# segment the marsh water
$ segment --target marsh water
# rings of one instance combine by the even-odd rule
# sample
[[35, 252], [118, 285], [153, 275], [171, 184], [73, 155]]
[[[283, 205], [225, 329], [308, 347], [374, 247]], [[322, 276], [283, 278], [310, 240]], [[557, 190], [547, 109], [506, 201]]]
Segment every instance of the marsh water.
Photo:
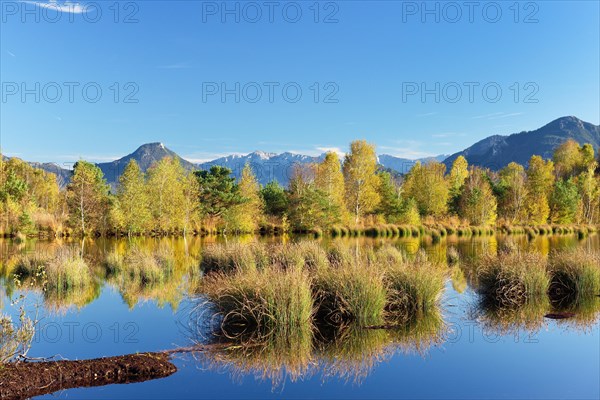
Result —
[[[367, 330], [353, 332], [325, 346], [294, 347], [287, 353], [267, 348], [249, 352], [232, 350], [176, 355], [173, 360], [179, 371], [169, 377], [140, 383], [76, 389], [55, 393], [47, 397], [82, 398], [396, 398], [600, 398], [600, 296], [582, 309], [574, 309], [572, 318], [552, 319], [544, 316], [553, 310], [551, 305], [500, 315], [481, 309], [469, 269], [470, 260], [497, 249], [508, 238], [497, 236], [470, 238], [447, 237], [436, 243], [422, 239], [319, 239], [323, 246], [330, 246], [332, 240], [339, 240], [350, 246], [377, 246], [388, 242], [412, 254], [422, 248], [434, 259], [445, 263], [447, 249], [454, 246], [462, 257], [459, 267], [448, 267], [448, 277], [438, 317], [401, 331]], [[135, 245], [151, 248], [169, 246], [175, 257], [175, 271], [157, 285], [111, 276], [103, 267], [104, 260], [110, 252], [125, 252], [133, 244], [127, 239], [97, 239], [84, 242], [28, 240], [20, 243], [0, 239], [2, 279], [0, 283], [0, 309], [17, 319], [19, 310], [11, 305], [11, 300], [24, 293], [30, 310], [37, 309], [39, 322], [29, 356], [59, 359], [85, 359], [185, 347], [203, 341], [203, 334], [196, 330], [204, 302], [197, 288], [203, 276], [198, 263], [204, 247], [220, 241], [288, 241], [317, 239], [244, 237], [240, 238], [134, 239]], [[94, 283], [83, 289], [57, 295], [26, 283], [19, 289], [7, 273], [15, 259], [26, 254], [50, 254], [62, 245], [82, 247], [86, 260], [94, 272]], [[600, 250], [600, 236], [592, 235], [581, 239], [576, 236], [541, 236], [529, 239], [525, 236], [511, 238], [521, 249], [547, 254], [553, 250], [581, 246]]]

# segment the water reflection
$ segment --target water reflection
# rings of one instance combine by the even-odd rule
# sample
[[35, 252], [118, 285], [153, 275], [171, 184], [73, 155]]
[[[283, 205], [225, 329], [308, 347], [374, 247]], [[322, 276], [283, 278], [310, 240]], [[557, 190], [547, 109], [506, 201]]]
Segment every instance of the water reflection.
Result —
[[[113, 287], [130, 310], [148, 302], [177, 311], [187, 319], [191, 313], [189, 309], [180, 309], [180, 304], [199, 292], [199, 284], [203, 278], [200, 266], [204, 247], [208, 244], [225, 242], [250, 243], [259, 241], [290, 242], [308, 239], [295, 237], [263, 238], [246, 236], [230, 238], [216, 237], [177, 239], [172, 238], [119, 240], [105, 239], [87, 240], [83, 243], [69, 240], [29, 240], [19, 243], [0, 239], [0, 308], [5, 309], [11, 305], [5, 299], [15, 295], [14, 275], [20, 259], [28, 255], [42, 259], [55, 257], [62, 248], [83, 249], [83, 258], [90, 269], [92, 278], [87, 284], [70, 287], [65, 290], [44, 290], [39, 283], [30, 277], [23, 280], [23, 290], [41, 295], [45, 309], [52, 314], [63, 313], [69, 308], [82, 309], [97, 300], [104, 286]], [[195, 354], [203, 366], [220, 371], [226, 371], [235, 377], [250, 375], [278, 386], [287, 380], [294, 381], [317, 375], [323, 378], [360, 383], [381, 363], [398, 353], [426, 355], [434, 347], [445, 343], [447, 311], [443, 307], [402, 325], [380, 329], [366, 329], [351, 325], [335, 328], [313, 327], [308, 335], [304, 334], [273, 337], [267, 342], [249, 342], [242, 336], [233, 338], [209, 332], [205, 322], [195, 330], [186, 332], [186, 337], [195, 343], [210, 344], [209, 351]], [[337, 243], [358, 248], [367, 244], [376, 248], [388, 242], [414, 256], [421, 248], [438, 264], [446, 265], [452, 247], [458, 251], [460, 261], [455, 265], [447, 267], [448, 286], [453, 288], [452, 295], [468, 304], [466, 318], [493, 332], [506, 335], [522, 330], [536, 332], [550, 323], [568, 329], [587, 332], [597, 326], [600, 315], [600, 298], [596, 296], [573, 298], [544, 297], [515, 308], [500, 308], [481, 301], [475, 294], [478, 284], [473, 261], [485, 254], [496, 254], [509, 240], [524, 251], [538, 252], [546, 257], [553, 250], [579, 247], [600, 250], [600, 236], [593, 235], [580, 239], [576, 236], [537, 236], [531, 239], [525, 236], [507, 237], [502, 235], [461, 238], [452, 235], [436, 243], [426, 243], [418, 238], [385, 239], [353, 238], [336, 239]], [[333, 239], [322, 238], [318, 242], [327, 247], [332, 245]]]
[[[342, 326], [316, 326], [313, 330], [283, 333], [272, 336], [267, 341], [257, 341], [248, 338], [256, 336], [249, 334], [225, 338], [215, 321], [206, 321], [209, 316], [195, 316], [196, 326], [188, 325], [186, 332], [192, 343], [207, 350], [196, 353], [196, 358], [205, 368], [228, 373], [236, 381], [248, 375], [260, 380], [269, 381], [275, 389], [288, 380], [292, 382], [318, 374], [324, 379], [334, 378], [360, 384], [379, 364], [398, 352], [405, 354], [416, 354], [425, 356], [432, 347], [443, 343], [448, 331], [439, 308], [401, 325], [387, 327], [363, 328], [353, 324]], [[205, 331], [212, 323], [212, 330]]]

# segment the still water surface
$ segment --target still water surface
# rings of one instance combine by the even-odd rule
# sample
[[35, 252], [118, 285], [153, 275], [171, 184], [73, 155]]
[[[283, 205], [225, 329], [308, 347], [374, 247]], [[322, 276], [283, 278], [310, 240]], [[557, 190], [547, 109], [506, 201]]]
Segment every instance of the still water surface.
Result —
[[[302, 398], [441, 398], [600, 398], [600, 298], [585, 318], [558, 320], [544, 318], [544, 311], [528, 313], [528, 321], [516, 324], [495, 319], [477, 310], [477, 297], [469, 279], [468, 260], [496, 249], [506, 237], [460, 238], [450, 237], [438, 243], [423, 242], [418, 239], [397, 239], [388, 241], [412, 253], [423, 247], [433, 259], [445, 260], [448, 247], [455, 246], [461, 255], [461, 270], [449, 273], [441, 309], [445, 326], [434, 333], [426, 329], [408, 333], [401, 339], [376, 331], [352, 338], [335, 349], [310, 354], [309, 367], [301, 373], [286, 374], [276, 356], [264, 355], [263, 369], [250, 371], [236, 356], [184, 355], [174, 358], [179, 372], [166, 378], [134, 384], [70, 390], [56, 393], [47, 398]], [[100, 272], [103, 258], [111, 251], [124, 251], [129, 245], [127, 240], [95, 240], [84, 243], [86, 258], [96, 271], [96, 284], [63, 298], [44, 296], [34, 289], [25, 291], [29, 303], [39, 301], [41, 320], [29, 356], [82, 359], [168, 349], [190, 345], [197, 337], [190, 329], [190, 318], [199, 301], [193, 293], [201, 276], [197, 266], [203, 247], [221, 239], [195, 239], [138, 240], [138, 245], [153, 247], [168, 245], [173, 248], [176, 259], [175, 273], [165, 282], [153, 287], [145, 287], [111, 278]], [[580, 240], [576, 236], [538, 237], [530, 241], [525, 236], [516, 239], [523, 249], [548, 253], [553, 249], [581, 246], [600, 249], [600, 238], [596, 235]], [[30, 241], [20, 244], [0, 240], [2, 271], [18, 256], [27, 253], [41, 254], [50, 253], [60, 245], [82, 246], [76, 242]], [[5, 313], [16, 315], [9, 298], [18, 294], [9, 278], [0, 280], [0, 308]], [[381, 245], [384, 239], [346, 239], [350, 246]], [[228, 240], [252, 241], [257, 240], [279, 241], [283, 240], [247, 237]]]

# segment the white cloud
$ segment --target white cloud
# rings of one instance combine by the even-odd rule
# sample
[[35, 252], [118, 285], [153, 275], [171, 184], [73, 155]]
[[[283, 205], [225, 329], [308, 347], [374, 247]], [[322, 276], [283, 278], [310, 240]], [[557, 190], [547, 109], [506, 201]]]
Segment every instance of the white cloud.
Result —
[[397, 157], [411, 159], [413, 160], [421, 158], [432, 157], [436, 156], [437, 154], [419, 150], [414, 148], [403, 147], [380, 146], [378, 149], [385, 150], [385, 154], [388, 154]]
[[16, 55], [10, 51], [7, 50], [7, 52], [10, 56], [15, 57], [16, 57]]
[[319, 155], [323, 153], [332, 152], [334, 152], [338, 154], [338, 156], [342, 157], [345, 156], [346, 153], [343, 151], [338, 147], [316, 147], [316, 151], [317, 149], [320, 153]]
[[63, 13], [80, 14], [84, 13], [87, 9], [79, 3], [75, 2], [66, 1], [62, 3], [58, 3], [57, 0], [50, 0], [46, 2], [38, 1], [23, 1], [24, 3], [33, 4], [39, 7]]

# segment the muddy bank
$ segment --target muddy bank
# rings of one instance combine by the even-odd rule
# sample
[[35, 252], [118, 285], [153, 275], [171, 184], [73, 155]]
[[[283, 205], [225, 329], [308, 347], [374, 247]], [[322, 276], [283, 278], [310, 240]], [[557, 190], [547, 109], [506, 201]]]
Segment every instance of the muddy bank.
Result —
[[48, 394], [61, 390], [84, 387], [93, 387], [114, 384], [121, 384], [134, 383], [166, 377], [178, 371], [176, 366], [170, 362], [168, 353], [143, 353], [78, 361], [24, 362], [0, 365], [0, 399], [19, 399]]

